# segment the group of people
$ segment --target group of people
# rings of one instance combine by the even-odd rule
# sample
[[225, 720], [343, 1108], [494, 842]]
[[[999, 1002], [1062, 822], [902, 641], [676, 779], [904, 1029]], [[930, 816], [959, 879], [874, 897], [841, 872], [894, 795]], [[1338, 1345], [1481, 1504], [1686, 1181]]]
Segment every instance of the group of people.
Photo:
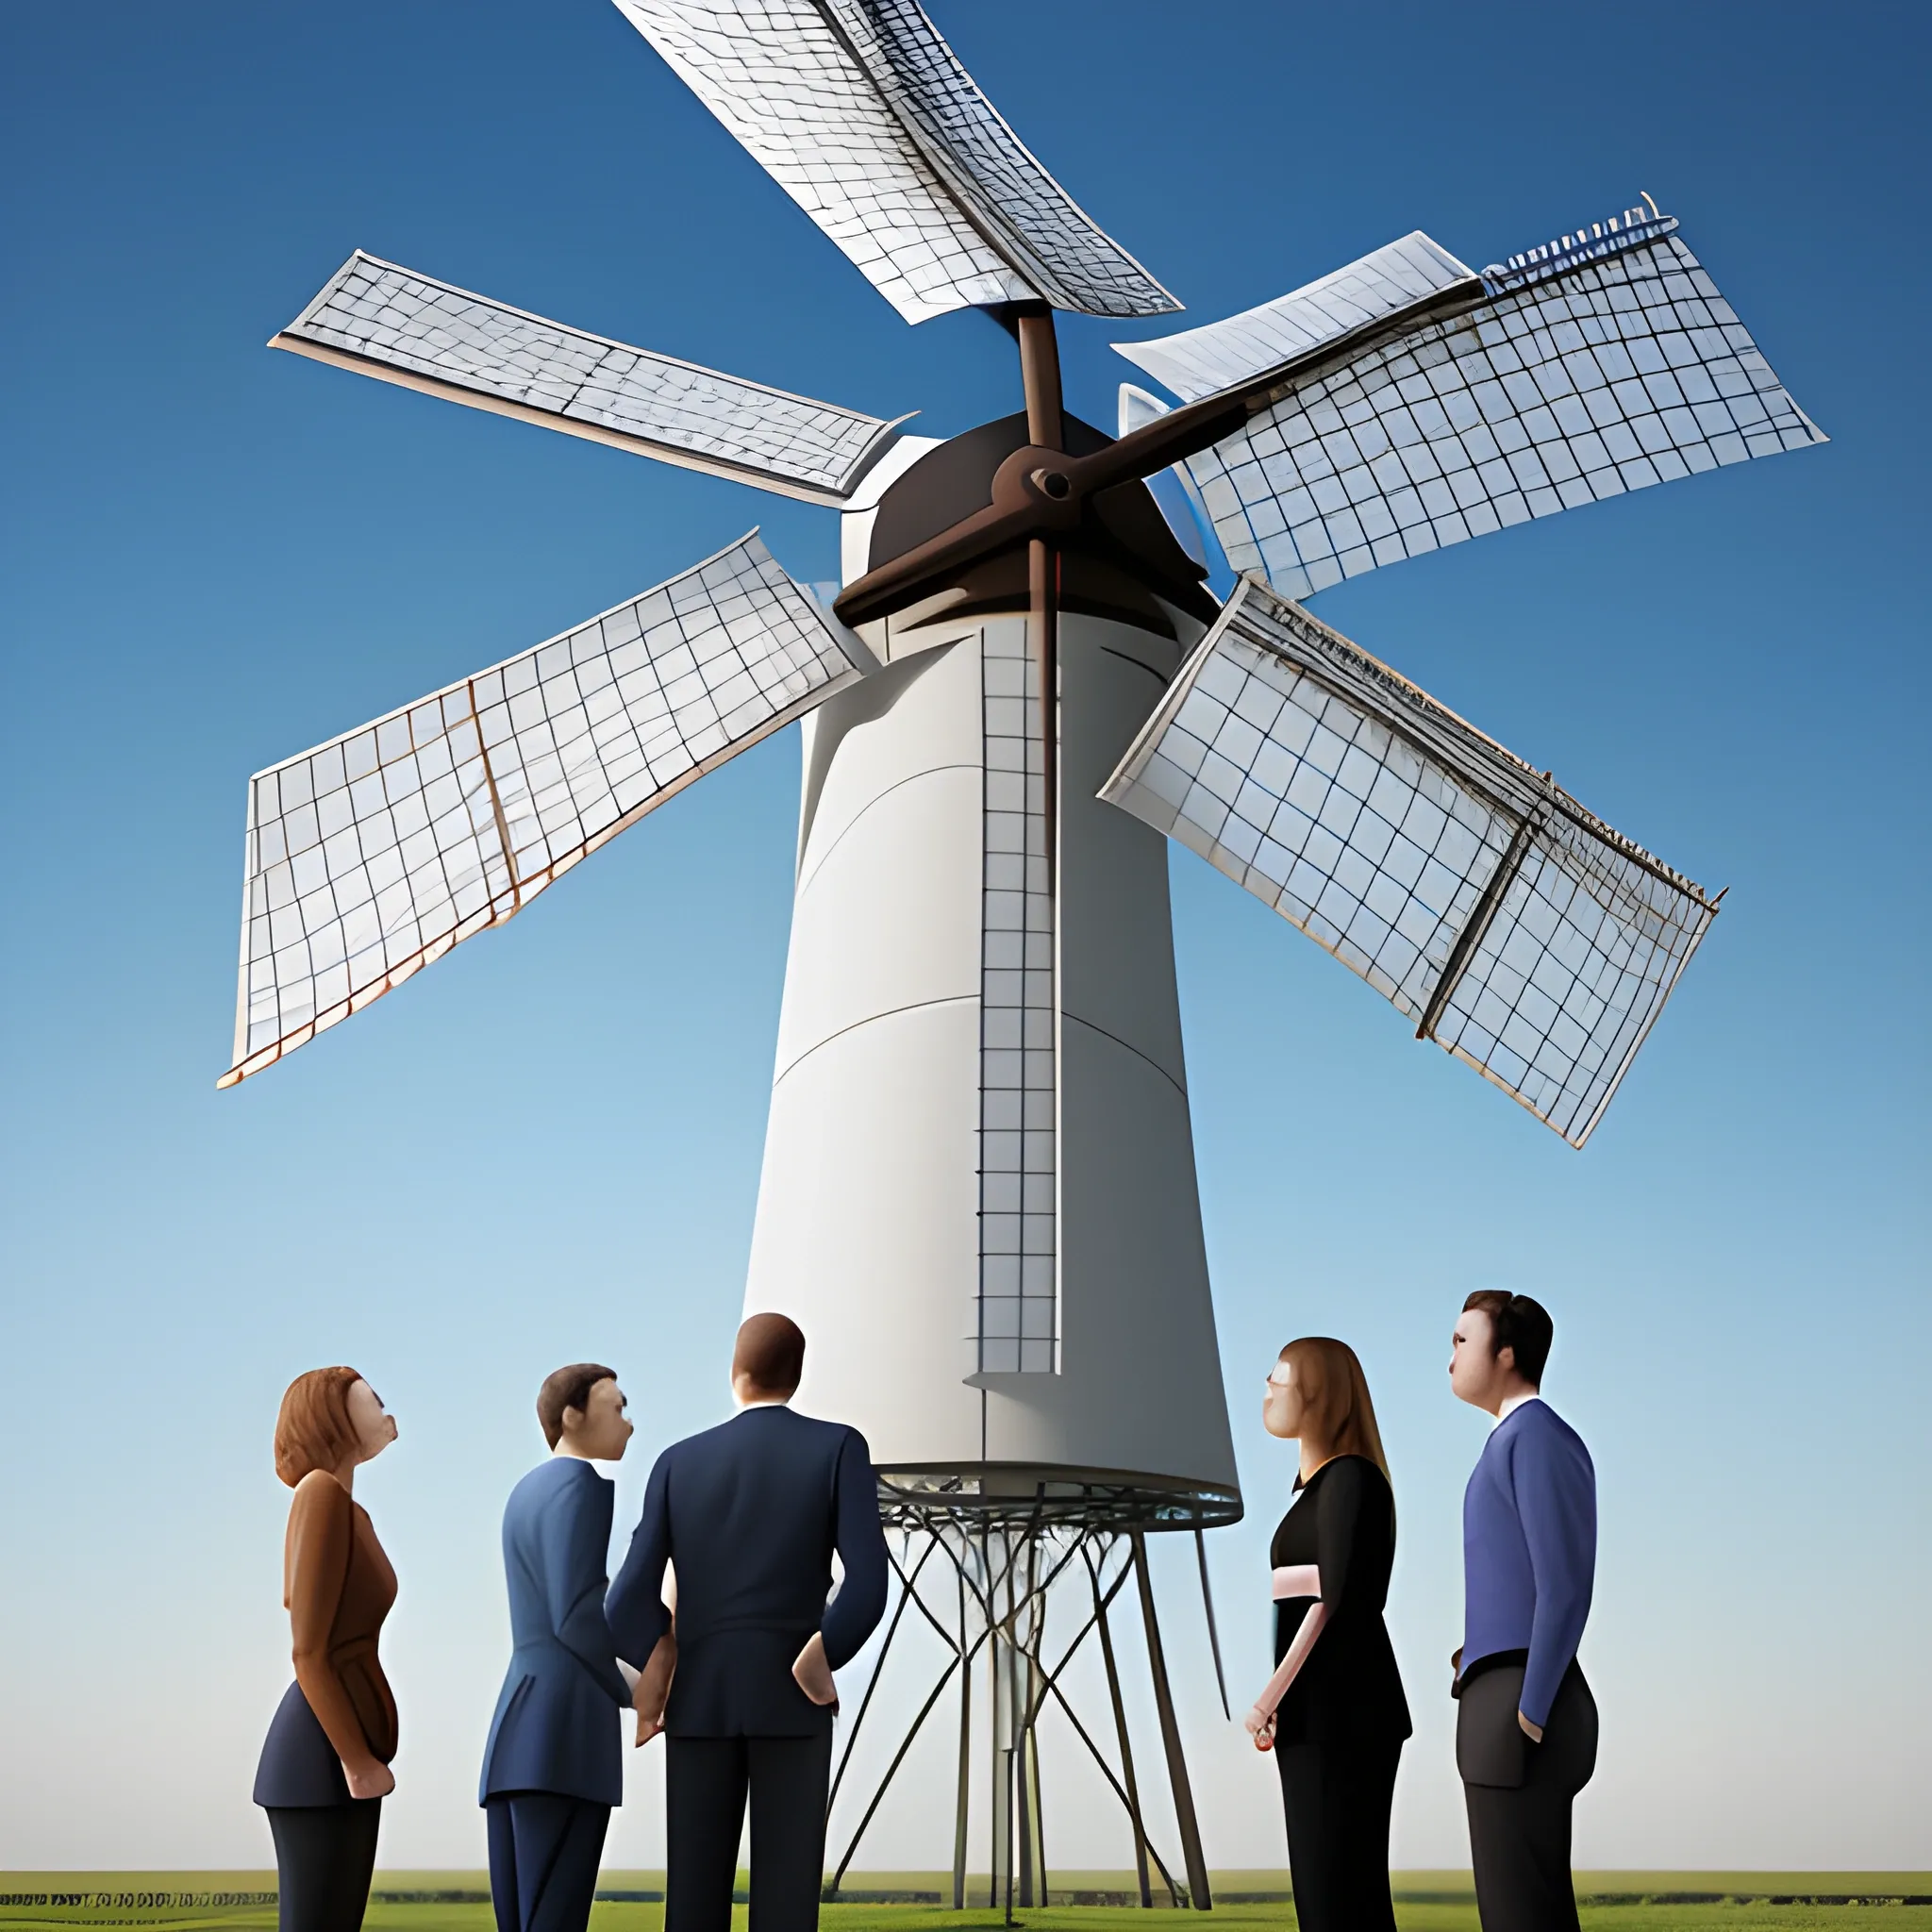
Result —
[[[1477, 1902], [1484, 1932], [1574, 1932], [1578, 1923], [1570, 1866], [1573, 1800], [1594, 1773], [1598, 1712], [1576, 1656], [1592, 1594], [1596, 1529], [1594, 1472], [1585, 1444], [1539, 1394], [1555, 1331], [1549, 1314], [1532, 1298], [1488, 1290], [1470, 1296], [1454, 1329], [1449, 1374], [1453, 1394], [1492, 1416], [1493, 1428], [1464, 1494], [1464, 1641], [1450, 1658], [1457, 1766], [1464, 1787]], [[1366, 1378], [1353, 1349], [1329, 1338], [1302, 1338], [1284, 1348], [1267, 1381], [1262, 1422], [1270, 1434], [1300, 1445], [1295, 1494], [1270, 1548], [1277, 1668], [1244, 1722], [1258, 1749], [1274, 1754], [1281, 1783], [1300, 1932], [1394, 1932], [1387, 1856], [1393, 1787], [1411, 1717], [1383, 1617], [1395, 1550], [1394, 1494]]]
[[[637, 1745], [666, 1736], [666, 1932], [728, 1932], [740, 1839], [750, 1808], [752, 1897], [759, 1932], [808, 1932], [817, 1924], [838, 1671], [867, 1642], [885, 1608], [889, 1565], [869, 1448], [857, 1430], [793, 1411], [806, 1339], [787, 1317], [763, 1313], [741, 1324], [732, 1361], [733, 1420], [665, 1449], [649, 1477], [641, 1516], [615, 1581], [606, 1576], [615, 1489], [592, 1465], [622, 1459], [633, 1430], [614, 1370], [575, 1363], [545, 1378], [536, 1409], [551, 1456], [511, 1491], [502, 1528], [513, 1649], [485, 1749], [480, 1788], [498, 1932], [586, 1932], [610, 1808], [623, 1798], [621, 1711], [634, 1712]], [[1451, 1390], [1496, 1420], [1465, 1497], [1465, 1640], [1450, 1662], [1478, 1901], [1485, 1932], [1566, 1932], [1577, 1924], [1569, 1869], [1571, 1802], [1593, 1771], [1597, 1712], [1574, 1656], [1590, 1605], [1595, 1533], [1593, 1473], [1582, 1441], [1538, 1397], [1553, 1324], [1532, 1299], [1488, 1291], [1470, 1297], [1454, 1332]], [[1277, 1668], [1245, 1721], [1257, 1749], [1274, 1754], [1281, 1779], [1298, 1924], [1307, 1932], [1393, 1932], [1387, 1857], [1391, 1803], [1409, 1713], [1383, 1617], [1396, 1539], [1394, 1497], [1365, 1376], [1346, 1343], [1307, 1337], [1284, 1348], [1266, 1383], [1263, 1425], [1300, 1447], [1296, 1493], [1271, 1547]], [[284, 1396], [274, 1440], [276, 1473], [293, 1491], [284, 1562], [296, 1675], [271, 1723], [253, 1793], [268, 1814], [279, 1868], [280, 1932], [358, 1932], [367, 1900], [398, 1722], [376, 1646], [397, 1581], [354, 1488], [356, 1470], [395, 1441], [396, 1425], [364, 1377], [342, 1366], [300, 1375]]]
[[[502, 1540], [514, 1648], [486, 1743], [480, 1786], [498, 1932], [585, 1932], [610, 1810], [623, 1797], [621, 1711], [634, 1711], [638, 1746], [664, 1732], [669, 1837], [666, 1920], [670, 1932], [728, 1932], [740, 1839], [750, 1806], [753, 1887], [765, 1932], [808, 1932], [817, 1923], [838, 1670], [866, 1643], [885, 1608], [889, 1565], [869, 1448], [858, 1431], [790, 1408], [803, 1372], [805, 1337], [787, 1317], [766, 1313], [741, 1324], [732, 1361], [733, 1420], [666, 1448], [654, 1466], [626, 1558], [614, 1581], [606, 1579], [615, 1486], [592, 1465], [622, 1459], [633, 1430], [615, 1372], [601, 1363], [574, 1363], [544, 1379], [536, 1408], [552, 1457], [518, 1483], [505, 1510]], [[396, 1595], [395, 1576], [353, 1491], [355, 1472], [395, 1440], [396, 1426], [365, 1379], [344, 1367], [303, 1374], [286, 1391], [275, 1433], [276, 1473], [294, 1489], [284, 1565], [296, 1676], [269, 1728], [253, 1795], [267, 1811], [277, 1856], [281, 1932], [357, 1932], [367, 1904], [382, 1798], [393, 1790], [396, 1707], [376, 1657], [377, 1632]]]

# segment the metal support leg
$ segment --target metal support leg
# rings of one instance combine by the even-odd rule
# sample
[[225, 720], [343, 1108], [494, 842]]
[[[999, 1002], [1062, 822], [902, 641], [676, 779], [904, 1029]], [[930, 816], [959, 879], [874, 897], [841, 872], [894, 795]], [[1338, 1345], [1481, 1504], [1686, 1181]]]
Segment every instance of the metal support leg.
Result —
[[965, 1909], [972, 1729], [972, 1677], [964, 1572], [958, 1574], [959, 1652], [962, 1657], [957, 1804], [953, 1875], [953, 1909]]
[[1042, 1907], [1050, 1904], [1043, 1828], [1044, 1812], [1036, 1724], [1029, 1723], [1025, 1739], [1023, 1762], [1029, 1794], [1029, 1809], [1027, 1817], [1035, 1895]]
[[1028, 1537], [1025, 1548], [1024, 1581], [1017, 1594], [1014, 1621], [1016, 1681], [1015, 1782], [1017, 1807], [1018, 1903], [1024, 1909], [1045, 1904], [1042, 1888], [1036, 1883], [1041, 1860], [1039, 1835], [1040, 1810], [1035, 1721], [1041, 1693], [1037, 1659], [1041, 1635], [1041, 1607], [1035, 1597], [1038, 1564], [1038, 1540]]
[[1198, 1910], [1211, 1910], [1211, 1892], [1159, 1634], [1146, 1557], [1144, 1534], [1138, 1526], [1130, 1531], [1141, 1603], [1156, 1699], [1192, 1905]]
[[1104, 1660], [1122, 1763], [1132, 1831], [1141, 1907], [1152, 1907], [1148, 1848], [1116, 1657], [1108, 1624], [1106, 1599], [1100, 1589], [1098, 1574], [1091, 1572], [1097, 1630]]
[[1224, 1720], [1231, 1721], [1216, 1617], [1212, 1596], [1203, 1531], [1197, 1527], [1194, 1536], [1206, 1619], [1215, 1668], [1217, 1683]]
[[1002, 1597], [1007, 1588], [1007, 1577], [992, 1571], [991, 1539], [988, 1540], [989, 1667], [991, 1766], [989, 1908], [1011, 1911], [1010, 1889], [1011, 1870], [1011, 1702], [1007, 1681], [1009, 1672], [1008, 1645], [1000, 1631]]
[[[1013, 1751], [1014, 1816], [1016, 1899], [1018, 1907], [1031, 1909], [1036, 1904], [1034, 1882], [1033, 1796], [1031, 1781], [1032, 1757], [1028, 1748], [1031, 1733], [1024, 1722], [1016, 1727]], [[1024, 1657], [1015, 1654], [1016, 1710], [1024, 1711], [1030, 1697], [1032, 1671]]]

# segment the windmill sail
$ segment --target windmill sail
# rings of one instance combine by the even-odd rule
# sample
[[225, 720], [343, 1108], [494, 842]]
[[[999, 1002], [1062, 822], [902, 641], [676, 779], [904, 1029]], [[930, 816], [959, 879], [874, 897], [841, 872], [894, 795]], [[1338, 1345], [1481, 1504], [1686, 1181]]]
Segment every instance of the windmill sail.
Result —
[[1115, 347], [1187, 402], [1227, 391], [1269, 369], [1296, 360], [1330, 341], [1397, 312], [1423, 298], [1473, 279], [1474, 273], [1418, 230], [1303, 288], [1241, 314], [1171, 336]]
[[875, 668], [875, 659], [781, 570], [754, 532], [693, 569], [547, 641], [258, 774], [251, 781], [235, 1062], [218, 1085], [234, 1085], [351, 1014], [475, 933], [508, 919], [564, 872], [680, 790]]
[[1596, 819], [1548, 780], [1307, 611], [1245, 577], [1099, 794], [1186, 844], [1333, 953], [1441, 1045], [1475, 1067], [1579, 1148], [1591, 1133], [1717, 909], [1701, 890]]
[[915, 0], [615, 0], [619, 8], [707, 107], [909, 323], [961, 307], [1039, 299], [1063, 308], [1116, 318], [1174, 312], [1180, 305], [1068, 197], [988, 101]]
[[815, 503], [841, 505], [898, 433], [895, 425], [618, 342], [538, 317], [358, 251], [271, 345], [457, 401]]
[[1262, 573], [1281, 593], [1298, 598], [1382, 565], [1512, 525], [1712, 468], [1826, 441], [1781, 386], [1748, 333], [1675, 232], [1676, 221], [1638, 210], [1484, 271], [1467, 309], [1322, 358], [1321, 344], [1424, 293], [1432, 268], [1447, 290], [1460, 265], [1419, 233], [1263, 308], [1158, 341], [1117, 344], [1120, 352], [1188, 399], [1218, 393], [1290, 359], [1278, 401], [1188, 465], [1234, 569]]

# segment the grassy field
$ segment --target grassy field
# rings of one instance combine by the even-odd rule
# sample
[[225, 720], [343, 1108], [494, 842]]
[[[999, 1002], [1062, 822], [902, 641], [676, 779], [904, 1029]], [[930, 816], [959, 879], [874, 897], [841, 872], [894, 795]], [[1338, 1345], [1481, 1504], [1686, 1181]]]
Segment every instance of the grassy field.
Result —
[[[1726, 1932], [1773, 1932], [1773, 1928], [1883, 1928], [1883, 1932], [1932, 1932], [1932, 1874], [1816, 1873], [1784, 1874], [1613, 1872], [1577, 1874], [1582, 1924], [1595, 1932], [1663, 1932], [1663, 1928], [1726, 1928]], [[265, 1872], [0, 1874], [0, 1926], [7, 1932], [53, 1932], [60, 1926], [145, 1926], [167, 1932], [275, 1932], [274, 1874]], [[485, 1874], [475, 1872], [388, 1872], [377, 1874], [366, 1932], [493, 1932]], [[983, 1907], [958, 1913], [925, 1903], [865, 1903], [841, 1899], [822, 1910], [823, 1932], [996, 1932], [1005, 1914]], [[1395, 1874], [1396, 1917], [1402, 1932], [1479, 1932], [1467, 1872]], [[1128, 1883], [1124, 1874], [1080, 1874], [1057, 1876], [1055, 1905], [1020, 1910], [1015, 1918], [1031, 1932], [1131, 1932], [1136, 1907], [1058, 1903], [1062, 1882], [1071, 1893], [1117, 1895]], [[1228, 1932], [1293, 1932], [1292, 1905], [1254, 1895], [1284, 1889], [1285, 1874], [1231, 1872], [1214, 1874], [1220, 1898], [1210, 1923]], [[663, 1906], [654, 1898], [603, 1897], [593, 1910], [591, 1932], [660, 1932]], [[905, 1900], [939, 1890], [944, 1881], [930, 1874], [853, 1874], [851, 1890]], [[605, 1873], [600, 1885], [605, 1893], [661, 1893], [662, 1873]], [[734, 1932], [745, 1932], [742, 1906], [734, 1915]]]

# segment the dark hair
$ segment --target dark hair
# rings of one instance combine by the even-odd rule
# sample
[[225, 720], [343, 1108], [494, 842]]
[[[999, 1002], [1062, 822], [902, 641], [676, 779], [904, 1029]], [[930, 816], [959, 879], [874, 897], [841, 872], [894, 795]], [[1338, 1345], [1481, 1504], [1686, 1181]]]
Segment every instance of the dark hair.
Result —
[[274, 1435], [274, 1459], [277, 1476], [291, 1489], [317, 1469], [334, 1472], [358, 1445], [358, 1435], [346, 1405], [350, 1390], [364, 1378], [351, 1367], [336, 1366], [307, 1372], [289, 1385], [280, 1406]]
[[1506, 1347], [1513, 1348], [1516, 1372], [1534, 1387], [1540, 1387], [1554, 1338], [1554, 1321], [1541, 1304], [1529, 1297], [1497, 1290], [1474, 1291], [1464, 1302], [1464, 1310], [1481, 1310], [1490, 1316], [1492, 1326], [1492, 1357]]
[[738, 1331], [732, 1365], [733, 1380], [741, 1374], [748, 1375], [757, 1389], [774, 1395], [790, 1395], [800, 1385], [806, 1343], [802, 1330], [785, 1315], [762, 1312], [746, 1319]]
[[590, 1361], [561, 1367], [547, 1376], [539, 1391], [536, 1407], [538, 1418], [548, 1445], [554, 1450], [562, 1435], [564, 1412], [569, 1407], [586, 1414], [591, 1391], [600, 1381], [616, 1379], [616, 1371], [607, 1366]]

